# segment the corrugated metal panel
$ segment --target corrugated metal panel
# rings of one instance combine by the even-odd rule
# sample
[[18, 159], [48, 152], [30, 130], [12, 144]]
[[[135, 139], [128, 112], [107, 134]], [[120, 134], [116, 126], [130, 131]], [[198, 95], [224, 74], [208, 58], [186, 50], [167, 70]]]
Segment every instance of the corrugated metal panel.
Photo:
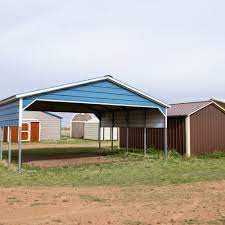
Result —
[[[173, 118], [168, 118], [168, 148], [171, 149], [175, 149], [181, 154], [185, 154], [185, 148], [186, 144], [185, 139], [185, 118], [183, 117], [177, 117]], [[147, 131], [147, 144], [148, 148], [153, 147], [157, 149], [163, 149], [164, 145], [164, 129], [156, 128], [148, 128]], [[142, 149], [144, 146], [143, 147], [144, 137], [144, 129], [142, 128], [129, 128], [129, 147], [132, 148]], [[120, 144], [122, 148], [126, 148], [126, 128], [121, 128], [120, 133]]]
[[[157, 149], [163, 149], [164, 140], [163, 139], [163, 129], [157, 128], [147, 128], [147, 147], [153, 147]], [[144, 128], [129, 128], [129, 148], [139, 149], [143, 149], [144, 147]], [[126, 128], [120, 128], [120, 147], [122, 148], [126, 148]]]
[[191, 143], [191, 153], [192, 155], [196, 155], [204, 153], [208, 153], [216, 151], [225, 151], [225, 115], [220, 108], [219, 110], [215, 105], [212, 104], [194, 114], [190, 117]]
[[169, 117], [168, 120], [168, 148], [170, 149], [174, 149], [178, 152], [183, 155], [185, 155], [186, 151], [186, 140], [185, 121], [185, 117]]
[[50, 93], [35, 95], [37, 96], [28, 97], [24, 98], [23, 103], [23, 108], [30, 104], [33, 100], [37, 99], [50, 100], [58, 101], [81, 102], [101, 104], [112, 104], [119, 105], [136, 106], [157, 107], [164, 111], [165, 111], [165, 107], [162, 106], [153, 101], [151, 101], [127, 89], [113, 83], [109, 81], [98, 81], [100, 82], [91, 83], [61, 90], [49, 92]]
[[19, 100], [18, 100], [11, 103], [4, 105], [0, 106], [0, 126], [18, 126], [19, 124]]
[[[141, 128], [144, 127], [145, 121], [145, 117], [146, 119], [146, 127], [149, 128], [163, 128], [164, 126], [165, 119], [163, 115], [160, 111], [155, 109], [150, 109], [152, 110], [129, 110], [128, 113], [123, 111], [114, 112], [114, 126], [117, 127], [126, 127], [127, 121], [127, 116], [128, 118], [128, 126], [131, 127], [137, 128], [137, 127]], [[111, 127], [112, 125], [112, 113], [106, 113], [102, 115], [102, 127]]]

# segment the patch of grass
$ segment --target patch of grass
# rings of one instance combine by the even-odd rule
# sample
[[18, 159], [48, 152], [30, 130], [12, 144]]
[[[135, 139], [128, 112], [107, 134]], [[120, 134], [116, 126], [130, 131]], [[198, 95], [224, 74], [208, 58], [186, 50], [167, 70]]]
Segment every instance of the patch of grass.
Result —
[[[168, 160], [164, 160], [163, 152], [157, 152], [153, 149], [149, 149], [147, 157], [144, 157], [142, 151], [135, 150], [127, 153], [125, 150], [106, 151], [105, 157], [114, 157], [119, 159], [112, 163], [91, 165], [72, 166], [51, 168], [41, 168], [25, 165], [23, 165], [23, 172], [21, 176], [18, 176], [17, 172], [12, 168], [17, 168], [17, 151], [12, 151], [14, 167], [8, 167], [2, 163], [0, 163], [0, 175], [1, 179], [0, 186], [79, 186], [99, 186], [116, 185], [121, 186], [144, 185], [162, 185], [186, 183], [205, 181], [221, 180], [225, 179], [225, 153], [215, 153], [211, 155], [189, 158], [184, 158], [172, 151], [169, 154]], [[44, 156], [54, 154], [77, 153], [88, 153], [98, 151], [98, 148], [64, 148], [60, 149], [41, 149], [23, 150], [23, 157], [35, 155], [46, 157]], [[6, 152], [4, 152], [4, 156], [6, 159]]]
[[213, 220], [208, 221], [207, 224], [212, 225], [224, 225], [225, 223], [225, 216], [221, 216], [220, 218], [217, 218]]
[[[31, 146], [32, 144], [32, 148], [34, 147], [35, 149], [35, 145], [52, 145], [50, 144], [57, 145], [63, 144], [84, 145], [94, 145], [98, 146], [98, 141], [94, 140], [86, 140], [82, 139], [72, 138], [64, 136], [59, 140], [45, 140], [38, 142], [31, 142], [33, 143], [27, 142], [22, 142], [23, 146]], [[111, 141], [101, 141], [102, 145], [106, 145], [111, 146]], [[12, 143], [12, 148], [15, 147], [17, 148], [18, 143]], [[114, 146], [117, 146], [118, 144], [118, 142], [116, 141], [114, 141]], [[7, 148], [7, 144], [8, 143], [4, 142], [4, 147]]]

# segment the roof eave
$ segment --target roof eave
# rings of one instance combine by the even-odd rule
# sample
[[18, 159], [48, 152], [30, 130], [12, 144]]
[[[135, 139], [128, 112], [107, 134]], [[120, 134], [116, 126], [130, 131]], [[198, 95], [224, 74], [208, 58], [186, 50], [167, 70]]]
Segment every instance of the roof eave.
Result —
[[16, 95], [14, 96], [12, 96], [8, 98], [4, 99], [0, 101], [0, 105], [2, 105], [10, 103], [18, 99]]

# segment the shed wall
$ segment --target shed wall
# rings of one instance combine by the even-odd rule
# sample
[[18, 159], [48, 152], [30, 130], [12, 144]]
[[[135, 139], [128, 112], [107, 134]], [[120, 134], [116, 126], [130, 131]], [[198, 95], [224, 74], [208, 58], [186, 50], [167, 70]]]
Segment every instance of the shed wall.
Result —
[[84, 136], [84, 122], [73, 122], [75, 121], [71, 122], [71, 138], [83, 138]]
[[191, 154], [194, 155], [198, 155], [204, 153], [209, 153], [217, 151], [225, 151], [225, 115], [223, 111], [215, 106], [215, 105], [212, 104], [194, 114], [190, 117], [190, 130], [191, 136], [190, 134], [191, 144]]
[[27, 119], [32, 119], [34, 118], [40, 122], [40, 134], [41, 132], [40, 139], [43, 140], [60, 140], [61, 136], [61, 119], [57, 117], [51, 115], [47, 113], [42, 112], [30, 111], [24, 111], [23, 113], [23, 117]]

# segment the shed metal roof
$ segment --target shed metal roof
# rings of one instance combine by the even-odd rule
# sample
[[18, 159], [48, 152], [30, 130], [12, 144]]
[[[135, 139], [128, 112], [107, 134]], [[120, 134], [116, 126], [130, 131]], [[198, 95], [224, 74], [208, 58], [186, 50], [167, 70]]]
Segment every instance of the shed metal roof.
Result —
[[187, 116], [203, 108], [212, 103], [212, 101], [200, 101], [198, 102], [189, 102], [185, 103], [171, 104], [171, 108], [168, 109], [168, 116], [172, 117], [173, 116]]
[[76, 113], [73, 118], [72, 121], [73, 122], [83, 122], [91, 120], [93, 117], [90, 113]]

